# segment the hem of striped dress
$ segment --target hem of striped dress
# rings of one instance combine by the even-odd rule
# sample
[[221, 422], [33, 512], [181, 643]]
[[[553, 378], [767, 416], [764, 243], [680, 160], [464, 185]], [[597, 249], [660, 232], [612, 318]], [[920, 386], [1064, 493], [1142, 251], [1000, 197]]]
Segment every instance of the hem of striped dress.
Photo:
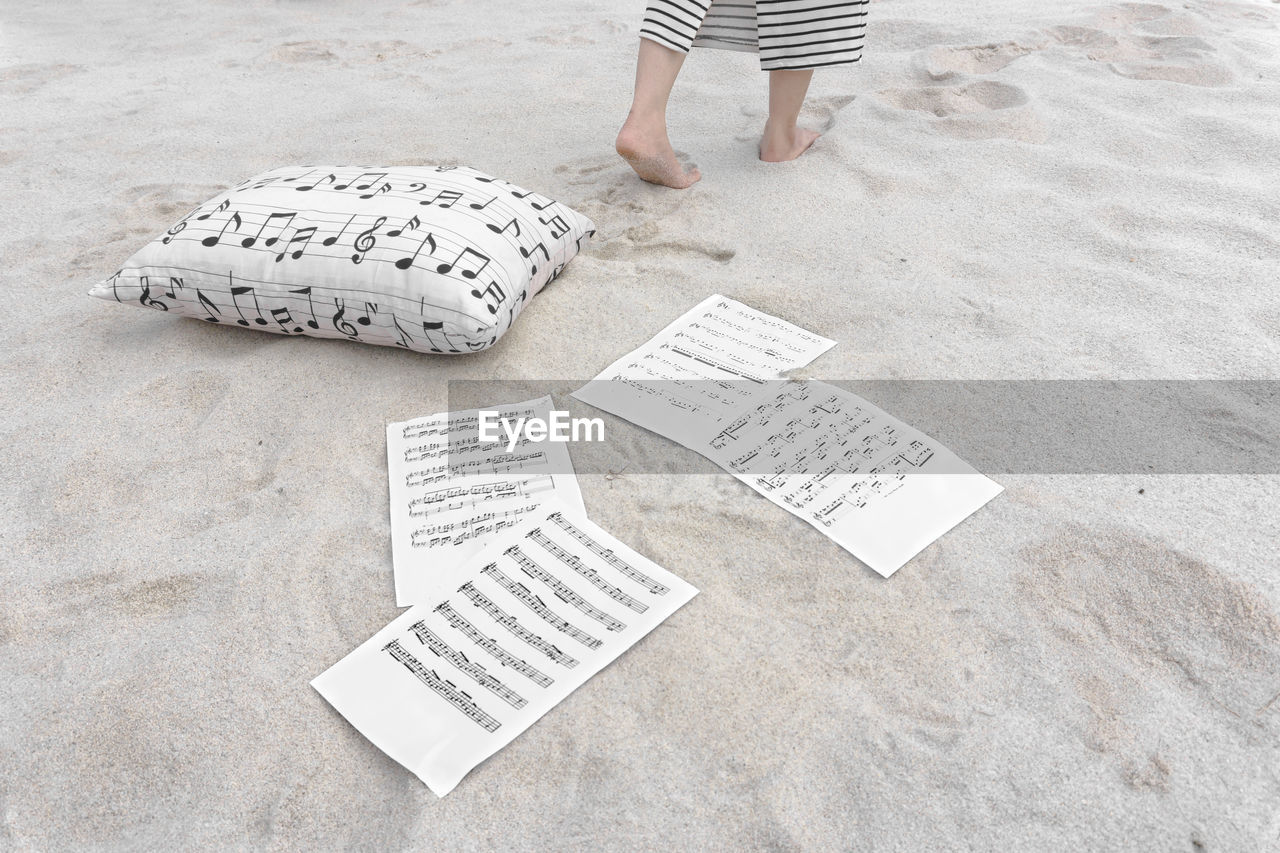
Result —
[[689, 53], [689, 48], [683, 46], [674, 41], [653, 32], [647, 31], [642, 29], [639, 34], [642, 39], [647, 39], [669, 49], [682, 53]]
[[807, 62], [801, 61], [795, 64], [787, 64], [786, 60], [761, 61], [761, 69], [765, 71], [782, 70], [809, 70], [856, 63], [861, 60], [860, 54], [851, 58], [818, 62]]
[[725, 41], [708, 37], [699, 36], [694, 39], [693, 46], [742, 52], [754, 53], [758, 52], [758, 47], [755, 43], [749, 44], [743, 44]]
[[[818, 68], [857, 63], [862, 58], [860, 53], [854, 57], [836, 60], [818, 61], [792, 60], [790, 65], [786, 59], [761, 60], [760, 66], [762, 71], [783, 70], [810, 70]], [[698, 37], [693, 41], [693, 47], [729, 50], [737, 52], [758, 53], [758, 46], [752, 45], [736, 44]]]
[[[841, 65], [854, 64], [861, 60], [861, 52], [851, 58], [814, 62], [799, 61], [789, 65], [786, 59], [761, 60], [760, 65], [762, 71], [785, 70], [810, 70]], [[758, 45], [749, 45], [721, 42], [696, 36], [692, 43], [692, 47], [719, 49], [739, 52], [758, 53]], [[658, 33], [642, 30], [639, 34], [641, 38], [649, 39], [669, 49], [682, 53], [688, 53], [691, 48], [686, 48]]]

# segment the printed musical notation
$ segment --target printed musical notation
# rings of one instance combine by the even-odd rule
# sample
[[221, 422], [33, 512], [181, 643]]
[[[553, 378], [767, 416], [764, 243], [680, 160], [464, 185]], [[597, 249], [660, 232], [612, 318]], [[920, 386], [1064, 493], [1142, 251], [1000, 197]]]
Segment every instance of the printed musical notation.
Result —
[[548, 641], [523, 626], [516, 617], [506, 612], [470, 582], [466, 582], [459, 588], [459, 592], [473, 604], [491, 617], [496, 623], [533, 648], [541, 652], [556, 663], [567, 668], [576, 667], [578, 661]]
[[451, 516], [462, 516], [456, 521], [435, 523], [415, 528], [410, 533], [410, 547], [416, 549], [432, 549], [447, 545], [458, 546], [474, 541], [481, 544], [490, 535], [518, 523], [520, 519], [537, 508], [537, 502], [518, 504], [499, 512], [483, 512], [477, 515], [469, 515], [457, 512], [463, 508], [460, 504], [440, 511], [449, 512]]
[[722, 454], [728, 467], [738, 475], [753, 477], [758, 490], [779, 493], [782, 500], [797, 510], [813, 509], [813, 518], [828, 527], [848, 512], [861, 509], [878, 496], [888, 495], [904, 484], [907, 472], [923, 473], [937, 452], [932, 446], [916, 438], [908, 438], [888, 415], [873, 407], [861, 405], [851, 397], [820, 383], [784, 383], [776, 397], [731, 422], [710, 441], [711, 447]]
[[697, 449], [767, 498], [815, 526], [882, 575], [892, 574], [923, 548], [998, 494], [1001, 488], [933, 440], [850, 392], [821, 382], [779, 381], [771, 384], [772, 394], [724, 425]]
[[625, 418], [704, 455], [783, 508], [809, 522], [885, 577], [997, 494], [1002, 489], [934, 441], [867, 402], [830, 385], [784, 380], [785, 372], [805, 366], [834, 342], [716, 294], [705, 300], [634, 351], [622, 357], [572, 396]]
[[[525, 259], [540, 253], [548, 263], [551, 259], [541, 233], [554, 242], [573, 231], [568, 214], [555, 211], [558, 203], [498, 179], [494, 179], [465, 167], [437, 168], [433, 170], [366, 171], [340, 178], [334, 171], [312, 180], [315, 168], [299, 175], [284, 175], [237, 188], [233, 193], [247, 189], [259, 190], [273, 185], [296, 184], [291, 189], [367, 200], [381, 197], [406, 200], [421, 206], [453, 210], [485, 226], [492, 233], [506, 236], [511, 246], [518, 249]], [[376, 220], [354, 240], [352, 262], [362, 263], [367, 252], [376, 246], [376, 231], [387, 223]], [[402, 227], [385, 232], [392, 239], [415, 230], [421, 223], [417, 216], [410, 216]], [[401, 270], [409, 267], [428, 240], [429, 235], [423, 237], [413, 254], [397, 259], [396, 264]], [[336, 243], [352, 224], [350, 219], [335, 233], [321, 241], [326, 247]], [[489, 260], [477, 247], [453, 247], [476, 255], [482, 269]], [[438, 271], [446, 275], [459, 259], [455, 254], [453, 261], [438, 262]], [[474, 279], [480, 269], [466, 265], [460, 274]], [[298, 211], [283, 211], [271, 215], [285, 219]], [[176, 237], [183, 229], [179, 228], [169, 237]], [[438, 244], [432, 241], [431, 257]], [[218, 212], [231, 214], [226, 206]], [[586, 231], [576, 240], [594, 233]]]
[[[553, 499], [515, 527], [498, 534], [484, 550], [448, 568], [441, 591], [415, 605], [313, 681], [313, 686], [366, 737], [414, 773], [442, 797], [470, 770], [507, 743], [692, 598], [697, 590], [632, 550], [590, 522], [581, 511]], [[576, 651], [570, 656], [547, 636], [573, 639]], [[662, 591], [638, 610], [636, 596]], [[522, 576], [549, 596], [547, 600], [514, 577]], [[606, 629], [599, 638], [587, 632], [592, 624]]]
[[489, 576], [514, 599], [536, 614], [554, 628], [591, 649], [597, 649], [602, 645], [603, 641], [578, 628], [566, 619], [557, 614], [538, 596], [531, 591], [523, 584], [513, 580], [497, 567], [497, 563], [490, 563], [481, 569], [481, 573]]
[[[490, 501], [535, 495], [556, 488], [555, 480], [549, 475], [530, 477], [519, 481], [495, 482], [469, 486], [457, 486], [426, 491], [410, 500], [408, 505], [410, 517], [421, 517], [451, 509], [486, 505]], [[429, 485], [422, 469], [418, 469], [405, 476], [407, 486], [424, 486]], [[507, 467], [490, 461], [484, 465], [484, 470], [476, 473], [506, 473]], [[547, 455], [540, 452], [521, 455], [526, 459], [539, 461], [542, 468], [547, 467]], [[449, 462], [447, 456], [449, 451], [445, 449], [444, 456], [432, 455], [432, 459], [443, 461], [452, 468], [456, 463]], [[408, 458], [407, 462], [422, 462], [424, 458]], [[471, 468], [463, 468], [464, 472], [470, 473]]]
[[[106, 296], [217, 323], [229, 320], [275, 333], [344, 338], [426, 352], [460, 354], [488, 346], [510, 326], [524, 306], [570, 259], [593, 230], [587, 220], [557, 203], [465, 167], [329, 168], [278, 169], [247, 181], [195, 209], [165, 232], [145, 266], [172, 266], [166, 253], [181, 257], [187, 288], [159, 293], [140, 272], [122, 270]], [[379, 268], [378, 278], [386, 282], [364, 300], [356, 321], [351, 288], [331, 285], [343, 263], [358, 269]], [[455, 283], [456, 298], [423, 299], [420, 278], [442, 277]], [[245, 263], [245, 258], [260, 253], [263, 263]], [[448, 211], [448, 217], [432, 216], [434, 210]]]
[[[597, 571], [587, 566], [579, 559], [549, 539], [538, 527], [525, 534], [531, 540], [582, 576], [611, 598], [638, 613], [643, 613], [648, 610], [648, 605], [644, 604], [603, 579]], [[649, 579], [644, 579], [632, 570], [632, 579], [642, 583]]]
[[768, 381], [781, 377], [786, 371], [804, 366], [831, 347], [835, 342], [721, 296], [713, 295], [663, 329], [654, 338], [610, 365], [591, 382], [574, 392], [573, 397], [605, 409], [688, 447], [709, 429], [734, 415], [742, 405], [754, 398]]
[[487, 672], [483, 666], [473, 662], [462, 652], [454, 649], [440, 637], [429, 629], [422, 620], [410, 626], [409, 630], [435, 655], [446, 660], [461, 672], [465, 673], [473, 680], [502, 699], [513, 707], [520, 708], [527, 704], [527, 700], [505, 685], [498, 679]]
[[487, 652], [502, 665], [522, 674], [542, 687], [551, 687], [553, 679], [521, 659], [516, 658], [499, 645], [496, 639], [484, 635], [462, 616], [456, 612], [448, 602], [443, 602], [435, 607], [435, 612], [441, 614], [451, 626], [458, 630], [470, 641]]
[[[463, 559], [481, 549], [492, 537], [517, 524], [556, 494], [574, 506], [582, 507], [581, 496], [565, 443], [533, 444], [524, 435], [509, 454], [506, 441], [482, 442], [479, 438], [478, 409], [465, 412], [443, 413], [387, 426], [388, 475], [391, 500], [392, 553], [398, 604], [402, 606], [414, 603], [432, 592], [442, 556], [452, 560]], [[549, 417], [552, 400], [544, 398], [494, 408], [504, 417]]]
[[554, 576], [523, 553], [518, 546], [513, 545], [503, 553], [515, 560], [525, 574], [531, 578], [539, 581], [552, 591], [557, 598], [604, 625], [607, 630], [616, 632], [624, 630], [626, 625], [603, 611], [593, 606]]
[[548, 520], [555, 524], [602, 559], [607, 565], [648, 589], [650, 593], [657, 595], [666, 595], [669, 590], [666, 586], [649, 577], [620, 558], [596, 539], [583, 532], [561, 513], [553, 512], [548, 516]]
[[454, 683], [442, 678], [433, 670], [428, 669], [400, 644], [399, 640], [392, 640], [383, 649], [403, 665], [421, 681], [456, 708], [487, 731], [494, 732], [501, 726], [500, 722], [479, 708], [468, 694], [458, 689]]

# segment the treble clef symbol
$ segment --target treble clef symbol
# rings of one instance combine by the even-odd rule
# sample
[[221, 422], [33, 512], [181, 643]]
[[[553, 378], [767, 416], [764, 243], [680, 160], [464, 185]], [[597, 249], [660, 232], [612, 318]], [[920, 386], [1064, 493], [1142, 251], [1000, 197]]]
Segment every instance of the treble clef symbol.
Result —
[[376, 242], [374, 234], [388, 219], [384, 216], [380, 216], [375, 221], [372, 227], [360, 233], [355, 240], [353, 245], [358, 252], [352, 255], [352, 262], [358, 264], [362, 262], [365, 255], [372, 249]]

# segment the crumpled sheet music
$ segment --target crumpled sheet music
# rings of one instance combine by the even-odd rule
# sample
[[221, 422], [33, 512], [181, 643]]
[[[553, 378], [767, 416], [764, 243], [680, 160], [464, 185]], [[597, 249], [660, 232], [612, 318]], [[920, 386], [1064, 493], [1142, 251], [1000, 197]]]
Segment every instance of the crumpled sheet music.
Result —
[[[549, 442], [533, 443], [522, 437], [513, 452], [507, 453], [507, 438], [483, 443], [478, 440], [478, 410], [442, 413], [386, 426], [393, 560], [397, 606], [408, 606], [428, 597], [437, 587], [443, 571], [481, 550], [494, 535], [514, 525], [555, 495], [582, 512], [583, 503], [566, 444]], [[489, 407], [505, 417], [549, 417], [553, 399], [544, 397], [519, 403]]]
[[783, 380], [783, 372], [806, 365], [833, 345], [832, 341], [716, 294], [699, 304], [638, 349], [615, 362], [573, 396], [669, 438], [709, 458], [773, 502], [813, 525], [885, 578], [1001, 491], [1002, 487], [985, 477], [937, 442], [853, 394], [823, 383]]
[[588, 520], [581, 511], [555, 499], [489, 539], [484, 550], [443, 570], [437, 594], [423, 599], [313, 681], [312, 686], [370, 741], [418, 776], [438, 797], [449, 793], [469, 771], [505, 745], [697, 594], [695, 588], [626, 546]]

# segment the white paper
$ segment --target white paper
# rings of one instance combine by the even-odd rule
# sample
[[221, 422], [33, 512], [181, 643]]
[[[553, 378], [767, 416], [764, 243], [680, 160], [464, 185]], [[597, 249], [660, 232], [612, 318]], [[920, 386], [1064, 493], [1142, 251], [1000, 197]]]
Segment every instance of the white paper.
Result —
[[368, 739], [415, 774], [439, 796], [444, 796], [474, 767], [501, 748], [698, 593], [696, 589], [615, 539], [567, 504], [552, 500], [514, 526], [495, 534], [482, 552], [448, 570], [443, 592], [412, 607], [312, 682], [314, 688]]
[[772, 396], [726, 424], [695, 448], [776, 504], [813, 525], [885, 578], [946, 532], [1004, 490], [940, 444], [858, 396], [824, 382], [774, 382]]
[[[394, 578], [398, 606], [408, 606], [433, 594], [446, 567], [453, 566], [482, 549], [489, 539], [539, 507], [554, 495], [581, 511], [584, 506], [565, 443], [548, 442], [532, 443], [522, 436], [513, 451], [508, 454], [506, 439], [485, 443], [465, 437], [476, 436], [477, 410], [441, 413], [386, 427]], [[490, 408], [505, 417], [549, 417], [553, 400], [546, 396], [533, 400]]]
[[620, 359], [573, 395], [703, 454], [772, 501], [813, 525], [886, 578], [938, 538], [1003, 490], [937, 442], [853, 394], [823, 383], [784, 381], [783, 372], [808, 363], [834, 342], [718, 295], [710, 297], [638, 349]]
[[770, 381], [807, 364], [833, 346], [835, 342], [717, 294], [691, 309], [642, 346], [610, 365], [595, 380], [572, 394], [575, 398], [613, 413], [688, 447], [709, 428], [735, 416]]

